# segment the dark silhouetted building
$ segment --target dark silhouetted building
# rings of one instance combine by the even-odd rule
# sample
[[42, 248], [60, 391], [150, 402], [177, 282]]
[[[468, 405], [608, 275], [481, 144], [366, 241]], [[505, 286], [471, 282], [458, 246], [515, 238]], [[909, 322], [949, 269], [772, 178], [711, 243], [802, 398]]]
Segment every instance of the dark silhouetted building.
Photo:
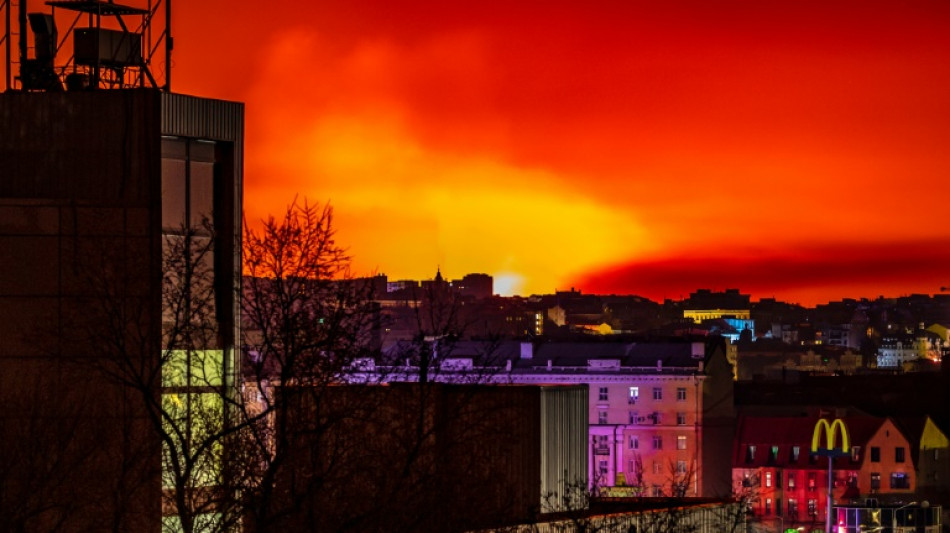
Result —
[[[66, 92], [12, 92], [0, 95], [0, 361], [0, 397], [5, 407], [0, 415], [0, 512], [6, 525], [27, 530], [92, 531], [96, 530], [159, 531], [163, 521], [161, 444], [142, 395], [159, 395], [163, 380], [168, 392], [204, 394], [194, 383], [160, 375], [163, 325], [163, 251], [191, 232], [193, 243], [209, 242], [216, 234], [209, 266], [213, 270], [215, 335], [202, 349], [213, 356], [220, 371], [217, 385], [228, 386], [233, 374], [237, 331], [242, 183], [243, 105], [139, 88]], [[117, 379], [134, 373], [151, 385], [145, 391], [129, 386]]]

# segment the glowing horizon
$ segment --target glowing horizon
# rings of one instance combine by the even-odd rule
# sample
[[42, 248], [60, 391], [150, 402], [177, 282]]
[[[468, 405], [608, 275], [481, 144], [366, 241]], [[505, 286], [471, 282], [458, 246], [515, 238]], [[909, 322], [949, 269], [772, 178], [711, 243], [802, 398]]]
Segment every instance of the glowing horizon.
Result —
[[950, 230], [940, 205], [950, 164], [950, 102], [943, 93], [950, 78], [950, 6], [934, 1], [899, 7], [887, 2], [730, 2], [714, 6], [697, 1], [653, 4], [635, 2], [453, 5], [420, 0], [396, 3], [274, 0], [267, 10], [213, 0], [176, 7], [175, 90], [247, 102], [245, 207], [250, 220], [280, 211], [296, 196], [334, 205], [340, 242], [349, 247], [357, 274], [384, 272], [393, 279], [429, 279], [438, 265], [451, 278], [478, 271], [494, 275], [499, 289], [525, 295], [575, 287], [586, 292], [630, 293], [657, 299], [685, 295], [699, 288], [737, 287], [754, 296], [811, 304], [848, 297], [934, 293], [949, 284]]

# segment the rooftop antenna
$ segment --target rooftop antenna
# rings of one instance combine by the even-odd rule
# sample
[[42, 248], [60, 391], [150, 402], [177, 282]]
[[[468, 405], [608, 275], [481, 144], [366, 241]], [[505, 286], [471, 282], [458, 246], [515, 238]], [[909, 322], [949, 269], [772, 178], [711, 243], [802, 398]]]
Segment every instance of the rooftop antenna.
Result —
[[[0, 18], [3, 24], [0, 46], [3, 51], [5, 91], [71, 91], [147, 87], [170, 92], [173, 41], [171, 34], [171, 0], [127, 0], [123, 5], [111, 0], [50, 0], [43, 2], [35, 0], [0, 0]], [[67, 28], [60, 40], [59, 28]], [[16, 12], [16, 25], [13, 24], [14, 8]], [[15, 39], [17, 51], [13, 53]]]

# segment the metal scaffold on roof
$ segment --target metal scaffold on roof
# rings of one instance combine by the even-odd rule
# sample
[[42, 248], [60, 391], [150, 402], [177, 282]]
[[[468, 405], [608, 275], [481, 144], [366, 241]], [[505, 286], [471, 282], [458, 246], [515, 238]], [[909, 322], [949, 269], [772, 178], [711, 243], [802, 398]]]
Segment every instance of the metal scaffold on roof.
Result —
[[171, 35], [171, 0], [130, 0], [128, 4], [118, 4], [111, 0], [53, 0], [42, 2], [27, 0], [0, 0], [0, 16], [3, 28], [0, 44], [3, 60], [3, 78], [5, 91], [74, 91], [142, 87], [147, 87], [170, 91], [173, 41]]

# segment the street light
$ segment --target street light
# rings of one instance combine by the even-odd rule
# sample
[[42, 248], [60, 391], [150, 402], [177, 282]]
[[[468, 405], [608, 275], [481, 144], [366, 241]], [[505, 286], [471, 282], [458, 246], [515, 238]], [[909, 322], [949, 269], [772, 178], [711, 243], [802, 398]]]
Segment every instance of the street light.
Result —
[[[897, 511], [911, 507], [918, 504], [914, 501], [896, 508], [892, 512], [892, 532], [897, 532], [897, 521], [896, 519], [897, 515]], [[920, 503], [920, 507], [923, 509], [929, 508], [929, 502], [925, 500]]]

